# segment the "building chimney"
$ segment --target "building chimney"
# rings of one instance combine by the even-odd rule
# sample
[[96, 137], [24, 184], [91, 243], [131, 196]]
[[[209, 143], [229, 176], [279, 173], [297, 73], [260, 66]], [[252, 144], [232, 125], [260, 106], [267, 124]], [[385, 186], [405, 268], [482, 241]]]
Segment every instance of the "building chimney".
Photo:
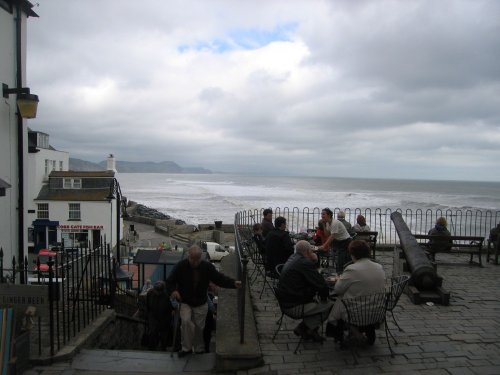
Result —
[[115, 159], [113, 154], [109, 154], [109, 155], [107, 159], [107, 169], [108, 171], [112, 171], [116, 173], [117, 172], [116, 167]]

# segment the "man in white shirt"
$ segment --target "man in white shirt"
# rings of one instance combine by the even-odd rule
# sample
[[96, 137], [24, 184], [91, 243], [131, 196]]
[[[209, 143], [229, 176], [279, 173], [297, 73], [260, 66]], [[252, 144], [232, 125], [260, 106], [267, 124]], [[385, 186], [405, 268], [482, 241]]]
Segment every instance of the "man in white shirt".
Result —
[[351, 240], [351, 237], [344, 225], [339, 220], [333, 219], [333, 212], [328, 208], [324, 208], [321, 213], [321, 217], [325, 225], [325, 231], [330, 234], [325, 243], [317, 249], [324, 251], [329, 251], [330, 247], [332, 248], [334, 257], [336, 255], [336, 269], [337, 273], [342, 273], [345, 264], [351, 261], [348, 255], [347, 249]]

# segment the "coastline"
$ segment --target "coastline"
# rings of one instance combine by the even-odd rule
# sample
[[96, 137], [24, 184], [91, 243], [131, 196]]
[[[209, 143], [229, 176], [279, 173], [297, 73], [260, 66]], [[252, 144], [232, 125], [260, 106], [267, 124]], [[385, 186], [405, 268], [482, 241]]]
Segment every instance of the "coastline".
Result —
[[234, 226], [226, 224], [216, 229], [215, 224], [187, 224], [182, 220], [174, 218], [155, 209], [134, 201], [129, 201], [127, 205], [127, 215], [124, 219], [124, 226], [126, 229], [125, 222], [129, 224], [128, 229], [124, 231], [124, 240], [130, 242], [132, 225], [139, 238], [131, 244], [135, 247], [151, 247], [160, 248], [166, 244], [169, 247], [179, 246], [184, 247], [195, 244], [199, 244], [204, 241], [211, 241], [216, 242], [222, 245], [234, 246]]

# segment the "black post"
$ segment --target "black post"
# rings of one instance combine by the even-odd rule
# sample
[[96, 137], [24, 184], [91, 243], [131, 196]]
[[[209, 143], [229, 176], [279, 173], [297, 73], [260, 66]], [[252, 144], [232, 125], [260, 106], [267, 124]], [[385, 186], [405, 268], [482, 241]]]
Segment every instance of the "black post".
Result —
[[248, 259], [246, 253], [243, 256], [242, 262], [241, 283], [241, 289], [239, 292], [241, 296], [240, 301], [240, 343], [243, 344], [244, 340], [245, 313], [246, 295], [246, 291], [247, 269]]
[[0, 283], [3, 283], [4, 278], [3, 277], [3, 260], [4, 254], [3, 249], [4, 248], [0, 247]]
[[120, 230], [121, 206], [121, 199], [122, 199], [120, 190], [119, 189], [118, 181], [117, 181], [115, 177], [114, 182], [114, 184], [116, 192], [117, 202], [116, 200], [117, 205], [116, 210], [116, 240], [117, 244], [116, 244], [118, 263], [120, 266], [121, 262], [121, 251]]
[[53, 289], [54, 285], [53, 280], [53, 267], [54, 263], [51, 256], [47, 262], [48, 268], [49, 279], [48, 288], [49, 288], [48, 292], [49, 296], [49, 323], [50, 349], [51, 357], [55, 356], [54, 355], [54, 320], [53, 313], [54, 315], [53, 302], [54, 297], [53, 293]]

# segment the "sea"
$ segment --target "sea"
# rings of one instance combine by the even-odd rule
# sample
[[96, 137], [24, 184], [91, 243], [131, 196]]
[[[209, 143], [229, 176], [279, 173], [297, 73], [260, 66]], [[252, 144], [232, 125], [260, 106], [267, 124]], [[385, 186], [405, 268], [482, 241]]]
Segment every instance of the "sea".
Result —
[[500, 211], [500, 182], [413, 180], [318, 177], [282, 177], [229, 174], [173, 174], [151, 173], [118, 173], [117, 177], [123, 194], [128, 199], [155, 209], [174, 218], [182, 220], [189, 224], [196, 224], [212, 223], [218, 219], [226, 223], [234, 223], [235, 212], [265, 208], [314, 208], [367, 209], [385, 209], [460, 210]]

